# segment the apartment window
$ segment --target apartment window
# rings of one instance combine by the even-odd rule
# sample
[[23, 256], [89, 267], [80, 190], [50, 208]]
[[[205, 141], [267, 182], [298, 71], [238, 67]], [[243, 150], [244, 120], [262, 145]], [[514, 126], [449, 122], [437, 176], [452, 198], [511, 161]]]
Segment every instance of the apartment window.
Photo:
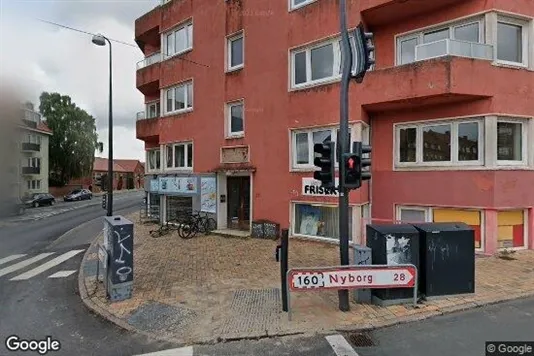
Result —
[[[319, 84], [340, 78], [342, 73], [341, 38], [337, 38], [322, 42], [306, 48], [295, 49], [291, 53], [291, 83], [292, 87], [300, 87], [308, 85]], [[353, 60], [352, 69], [354, 73], [356, 66], [355, 44], [354, 37], [350, 36], [351, 48]]]
[[160, 150], [158, 149], [153, 149], [155, 150], [151, 150], [147, 151], [147, 155], [148, 169], [150, 171], [156, 170], [160, 170], [161, 168], [161, 159]]
[[244, 64], [244, 37], [243, 33], [240, 33], [227, 39], [227, 52], [228, 56], [227, 61], [227, 66], [229, 70], [232, 70], [242, 68]]
[[451, 164], [470, 165], [481, 165], [483, 158], [482, 152], [483, 142], [483, 121], [480, 117], [467, 120], [443, 122], [423, 123], [412, 125], [396, 125], [396, 146], [397, 164], [402, 165], [408, 165], [412, 164], [423, 165], [447, 165]]
[[[314, 144], [323, 143], [329, 141], [337, 142], [337, 134], [340, 129], [334, 128], [320, 128], [322, 129], [317, 129], [302, 131], [297, 131], [293, 132], [292, 146], [293, 158], [293, 168], [309, 168], [314, 167], [313, 160], [314, 162]], [[349, 141], [352, 146], [352, 139], [349, 131]], [[336, 164], [338, 160], [336, 151]], [[336, 149], [337, 151], [337, 144]]]
[[147, 116], [145, 117], [150, 118], [155, 118], [160, 116], [160, 103], [159, 101], [157, 102], [147, 104], [146, 108]]
[[28, 180], [27, 183], [27, 189], [30, 190], [37, 190], [41, 189], [41, 180]]
[[497, 58], [499, 62], [507, 63], [510, 64], [528, 66], [528, 30], [526, 22], [514, 19], [499, 18], [497, 25]]
[[231, 137], [232, 136], [242, 136], [244, 133], [244, 104], [241, 100], [240, 102], [230, 103], [227, 106], [227, 136]]
[[431, 213], [429, 208], [400, 206], [397, 206], [397, 220], [407, 223], [426, 222], [431, 222]]
[[193, 26], [191, 22], [189, 22], [163, 35], [163, 42], [164, 42], [162, 46], [166, 51], [164, 58], [168, 58], [177, 55], [193, 48]]
[[497, 160], [501, 163], [507, 163], [514, 164], [526, 162], [526, 131], [522, 122], [500, 119], [497, 123]]
[[166, 168], [183, 169], [192, 169], [193, 165], [193, 143], [178, 143], [176, 144], [171, 144], [166, 146]]
[[[294, 204], [293, 219], [293, 234], [315, 237], [334, 239], [339, 239], [339, 210], [337, 206], [309, 204]], [[352, 230], [352, 208], [349, 208], [349, 231]]]
[[296, 9], [314, 2], [315, 0], [289, 0], [290, 2], [290, 9]]
[[193, 82], [189, 80], [189, 82], [173, 87], [164, 90], [165, 104], [165, 113], [168, 114], [177, 113], [192, 109], [193, 105]]
[[28, 158], [28, 167], [40, 167], [41, 163], [41, 162], [40, 158], [32, 157], [34, 158]]
[[480, 19], [469, 19], [469, 20], [451, 24], [447, 26], [423, 31], [400, 37], [397, 40], [397, 64], [400, 65], [414, 62], [416, 61], [448, 55], [453, 55], [473, 58], [492, 59], [492, 47], [484, 44], [484, 22]]

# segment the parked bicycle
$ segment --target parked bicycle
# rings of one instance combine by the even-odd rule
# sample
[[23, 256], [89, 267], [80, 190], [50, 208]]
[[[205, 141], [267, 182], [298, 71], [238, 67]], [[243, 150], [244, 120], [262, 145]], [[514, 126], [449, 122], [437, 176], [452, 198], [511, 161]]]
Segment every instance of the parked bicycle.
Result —
[[198, 233], [209, 234], [216, 229], [217, 224], [215, 219], [211, 218], [208, 213], [197, 211], [193, 211], [195, 212], [182, 214], [181, 218], [179, 218], [180, 229], [178, 231], [179, 236], [182, 238], [187, 239], [195, 237]]
[[149, 231], [149, 234], [154, 238], [156, 238], [167, 235], [173, 231], [179, 231], [180, 228], [179, 225], [173, 223], [169, 221], [164, 224], [160, 225], [160, 226], [157, 230], [153, 230]]

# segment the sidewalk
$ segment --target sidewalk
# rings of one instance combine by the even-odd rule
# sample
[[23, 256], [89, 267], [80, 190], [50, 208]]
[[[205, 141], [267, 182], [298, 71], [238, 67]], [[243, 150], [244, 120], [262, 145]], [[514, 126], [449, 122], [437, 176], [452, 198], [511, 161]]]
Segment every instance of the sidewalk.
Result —
[[[133, 299], [110, 304], [106, 299], [102, 284], [95, 281], [97, 254], [94, 244], [87, 252], [82, 263], [79, 278], [80, 295], [89, 308], [124, 328], [137, 331], [155, 338], [183, 344], [190, 344], [279, 335], [320, 333], [336, 330], [357, 330], [377, 328], [426, 318], [506, 300], [534, 295], [534, 251], [522, 251], [514, 254], [515, 260], [505, 260], [495, 257], [481, 257], [476, 260], [476, 293], [426, 302], [416, 309], [412, 305], [382, 307], [371, 305], [351, 304], [351, 311], [346, 313], [338, 311], [337, 291], [295, 293], [291, 295], [292, 321], [288, 321], [287, 314], [281, 311], [279, 266], [274, 257], [276, 242], [271, 240], [226, 238], [218, 236], [199, 236], [190, 240], [180, 239], [176, 234], [154, 239], [147, 234], [155, 226], [138, 224], [138, 214], [127, 217], [135, 222], [134, 269], [134, 286]], [[338, 265], [338, 246], [321, 243], [290, 239], [289, 267]]]

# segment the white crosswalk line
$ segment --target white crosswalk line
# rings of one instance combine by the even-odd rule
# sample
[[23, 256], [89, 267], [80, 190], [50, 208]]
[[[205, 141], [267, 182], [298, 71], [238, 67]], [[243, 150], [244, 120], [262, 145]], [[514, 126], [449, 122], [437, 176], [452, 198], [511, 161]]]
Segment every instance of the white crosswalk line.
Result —
[[135, 356], [193, 356], [193, 347], [181, 347], [183, 348], [178, 348], [166, 350], [145, 354]]
[[16, 254], [0, 259], [0, 265], [7, 263], [20, 258], [26, 256], [26, 254]]
[[1, 269], [0, 270], [0, 277], [26, 267], [47, 257], [55, 253], [52, 253], [54, 252], [50, 253], [45, 253], [41, 254], [29, 259], [20, 262], [5, 268]]
[[69, 276], [76, 272], [76, 270], [68, 270], [64, 271], [59, 271], [49, 276], [48, 278], [64, 278]]
[[336, 334], [338, 335], [330, 335], [326, 337], [326, 339], [333, 349], [337, 356], [360, 356], [356, 352], [348, 342], [342, 335]]
[[85, 250], [72, 250], [49, 261], [33, 269], [15, 277], [10, 279], [11, 281], [18, 280], [26, 280], [44, 272], [45, 271], [67, 260], [84, 251]]

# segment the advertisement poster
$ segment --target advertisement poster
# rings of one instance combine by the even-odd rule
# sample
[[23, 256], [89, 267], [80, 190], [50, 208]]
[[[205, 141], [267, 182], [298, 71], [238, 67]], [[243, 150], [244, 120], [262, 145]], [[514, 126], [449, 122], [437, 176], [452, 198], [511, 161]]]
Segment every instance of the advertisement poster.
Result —
[[387, 265], [404, 264], [411, 264], [411, 252], [410, 239], [403, 236], [386, 235], [387, 253]]
[[150, 192], [158, 192], [159, 188], [159, 183], [158, 179], [151, 179], [150, 182]]
[[216, 185], [216, 178], [210, 177], [201, 177], [201, 212], [216, 213], [217, 196]]
[[159, 177], [159, 192], [164, 194], [167, 193], [196, 193], [196, 184], [197, 178], [193, 177]]
[[316, 236], [318, 235], [318, 231], [320, 216], [320, 212], [319, 208], [305, 205], [300, 205], [300, 214], [301, 218], [300, 231], [299, 233], [305, 235]]

